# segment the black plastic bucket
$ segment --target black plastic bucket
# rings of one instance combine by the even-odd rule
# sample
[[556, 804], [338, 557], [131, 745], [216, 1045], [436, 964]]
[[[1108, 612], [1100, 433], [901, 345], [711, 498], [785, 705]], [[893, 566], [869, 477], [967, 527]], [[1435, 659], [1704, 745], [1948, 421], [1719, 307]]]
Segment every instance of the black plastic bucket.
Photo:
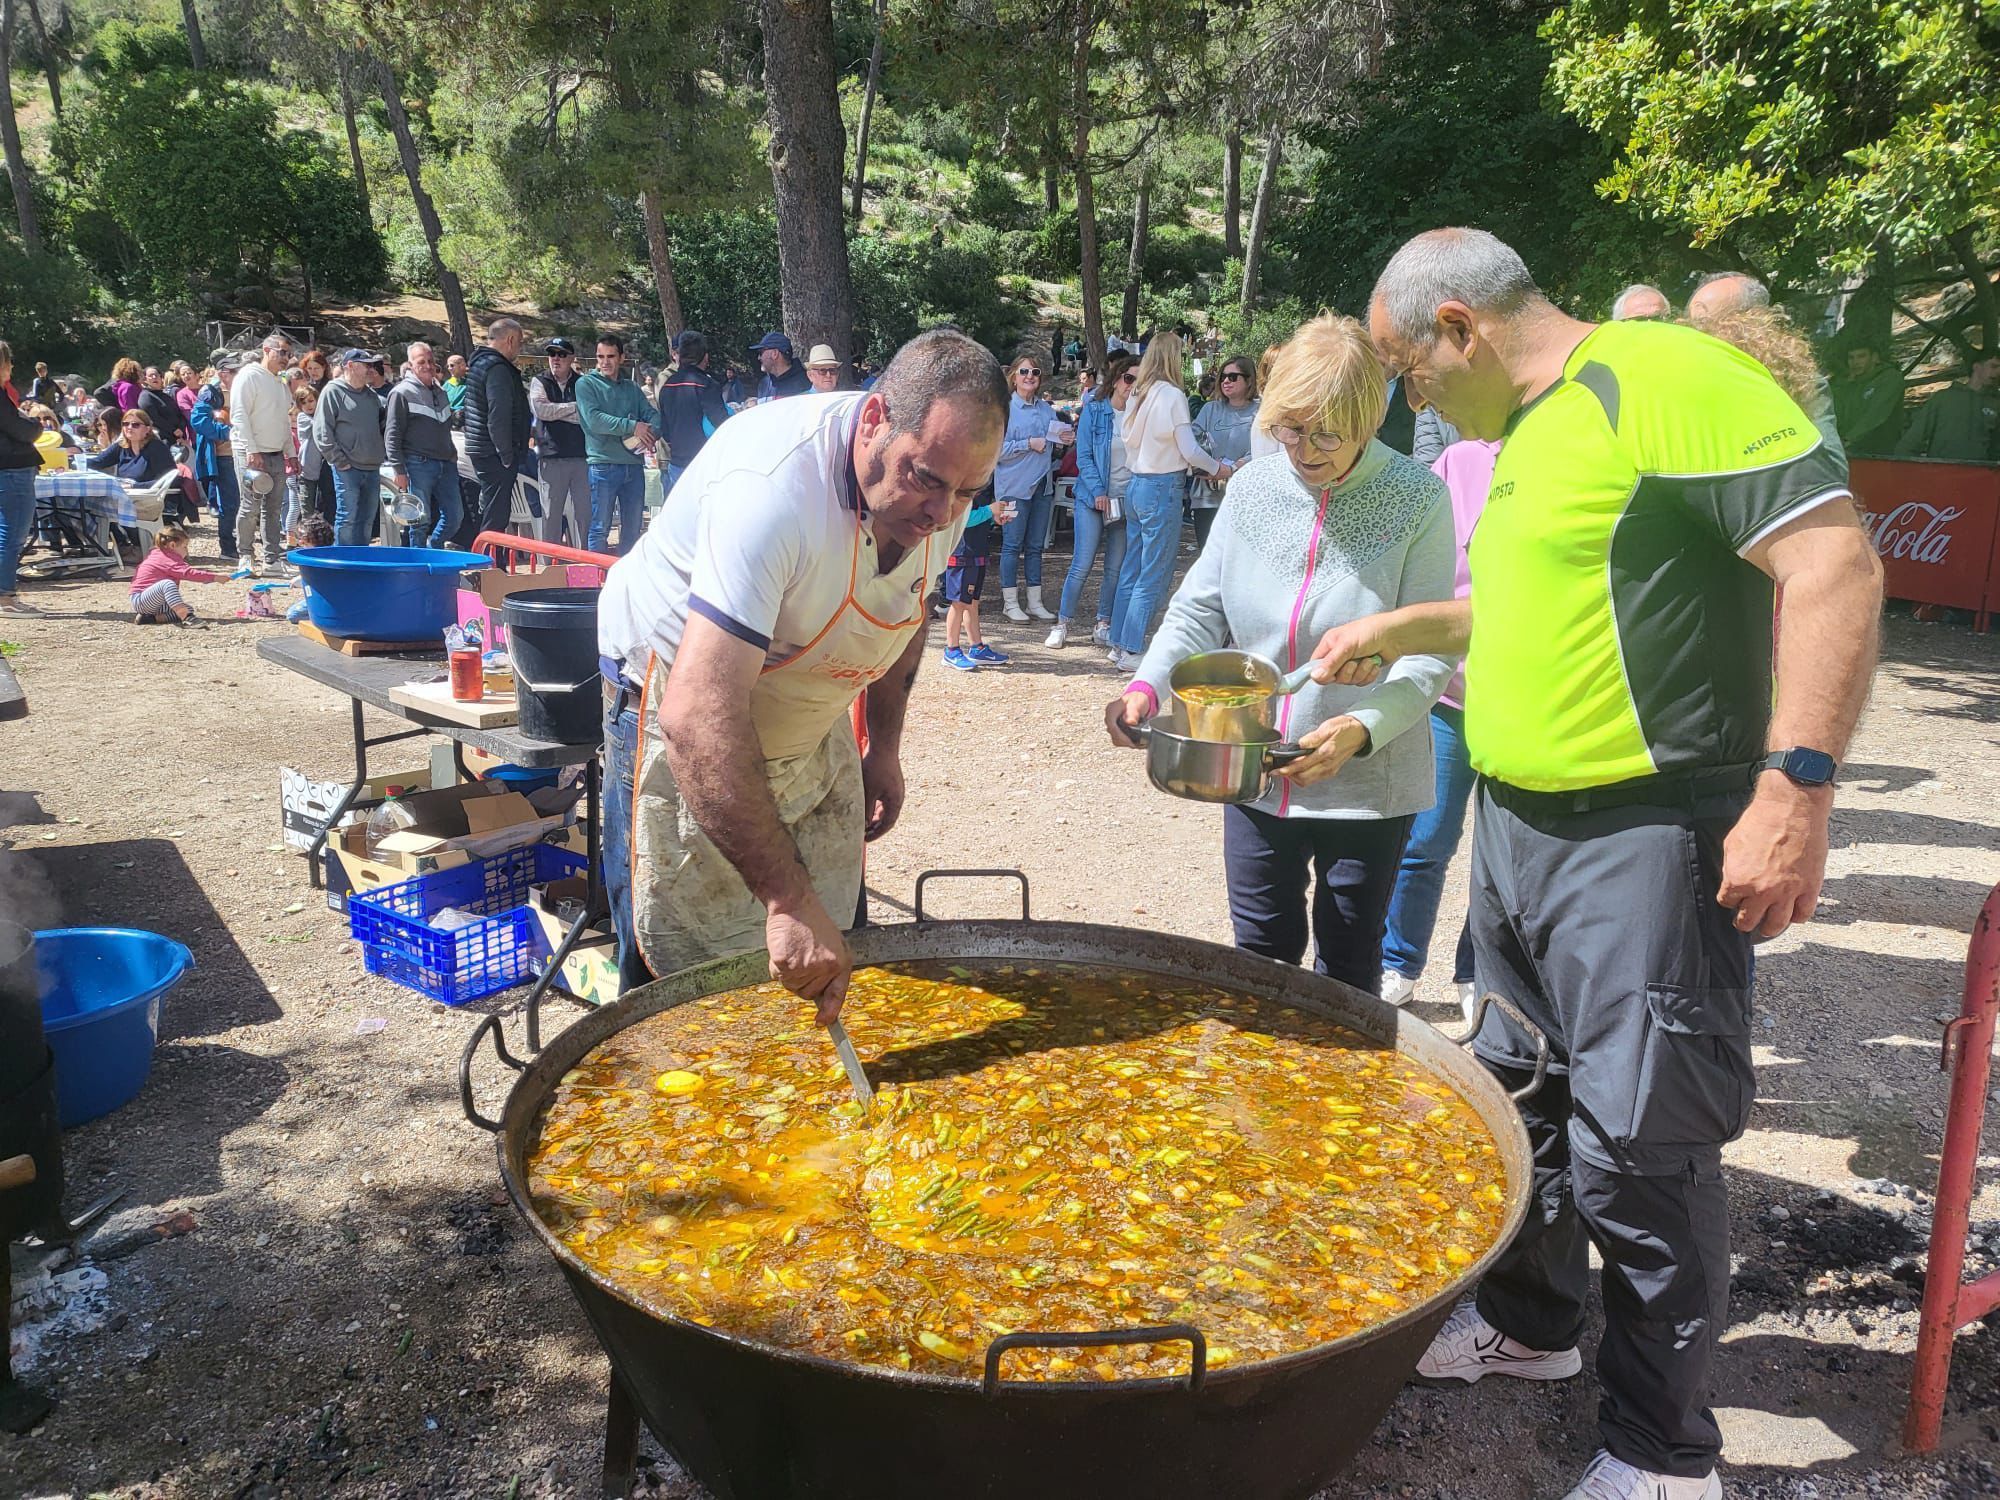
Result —
[[501, 604], [518, 699], [520, 730], [529, 737], [566, 744], [596, 744], [602, 739], [603, 705], [597, 650], [597, 609], [599, 594], [595, 589], [563, 588], [527, 591], [507, 596]]

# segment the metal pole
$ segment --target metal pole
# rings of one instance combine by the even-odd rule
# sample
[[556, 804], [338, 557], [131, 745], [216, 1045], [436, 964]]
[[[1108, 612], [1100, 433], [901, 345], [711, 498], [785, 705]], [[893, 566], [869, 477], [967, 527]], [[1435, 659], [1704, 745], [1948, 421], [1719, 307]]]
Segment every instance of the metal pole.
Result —
[[1961, 1013], [1945, 1027], [1940, 1067], [1952, 1074], [1909, 1405], [1903, 1431], [1903, 1447], [1910, 1452], [1928, 1452], [1938, 1444], [1955, 1333], [1962, 1324], [1962, 1279], [1970, 1205], [1979, 1150], [1996, 1014], [2000, 1009], [2000, 887], [1996, 887], [1981, 908], [1969, 946]]

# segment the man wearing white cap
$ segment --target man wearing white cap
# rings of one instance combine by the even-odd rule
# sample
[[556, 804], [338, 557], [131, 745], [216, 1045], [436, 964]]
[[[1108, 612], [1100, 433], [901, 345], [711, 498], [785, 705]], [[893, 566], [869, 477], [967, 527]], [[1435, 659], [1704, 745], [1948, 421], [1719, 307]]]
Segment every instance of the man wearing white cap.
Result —
[[842, 370], [842, 363], [837, 357], [830, 346], [822, 343], [813, 346], [805, 363], [805, 368], [812, 390], [818, 392], [831, 392], [838, 389]]

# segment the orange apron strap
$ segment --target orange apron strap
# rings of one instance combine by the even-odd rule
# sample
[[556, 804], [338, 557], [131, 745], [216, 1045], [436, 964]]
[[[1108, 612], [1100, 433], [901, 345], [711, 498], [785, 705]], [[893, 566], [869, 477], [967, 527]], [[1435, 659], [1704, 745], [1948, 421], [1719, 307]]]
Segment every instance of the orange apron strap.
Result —
[[790, 656], [779, 662], [766, 664], [760, 671], [760, 677], [787, 667], [812, 650], [834, 627], [850, 606], [858, 608], [854, 599], [854, 588], [858, 572], [858, 561], [860, 534], [858, 523], [852, 546], [850, 564], [850, 577], [845, 597], [817, 634]]

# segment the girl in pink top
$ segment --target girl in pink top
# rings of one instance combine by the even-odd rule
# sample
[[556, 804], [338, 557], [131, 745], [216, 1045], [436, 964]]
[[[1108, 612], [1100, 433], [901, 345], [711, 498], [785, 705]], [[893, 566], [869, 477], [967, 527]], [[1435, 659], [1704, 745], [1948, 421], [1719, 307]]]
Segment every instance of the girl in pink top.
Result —
[[188, 535], [180, 526], [169, 525], [160, 529], [155, 546], [133, 573], [130, 601], [135, 624], [177, 623], [185, 626], [199, 623], [193, 610], [183, 601], [178, 585], [187, 582], [220, 582], [224, 575], [190, 567], [187, 561]]

